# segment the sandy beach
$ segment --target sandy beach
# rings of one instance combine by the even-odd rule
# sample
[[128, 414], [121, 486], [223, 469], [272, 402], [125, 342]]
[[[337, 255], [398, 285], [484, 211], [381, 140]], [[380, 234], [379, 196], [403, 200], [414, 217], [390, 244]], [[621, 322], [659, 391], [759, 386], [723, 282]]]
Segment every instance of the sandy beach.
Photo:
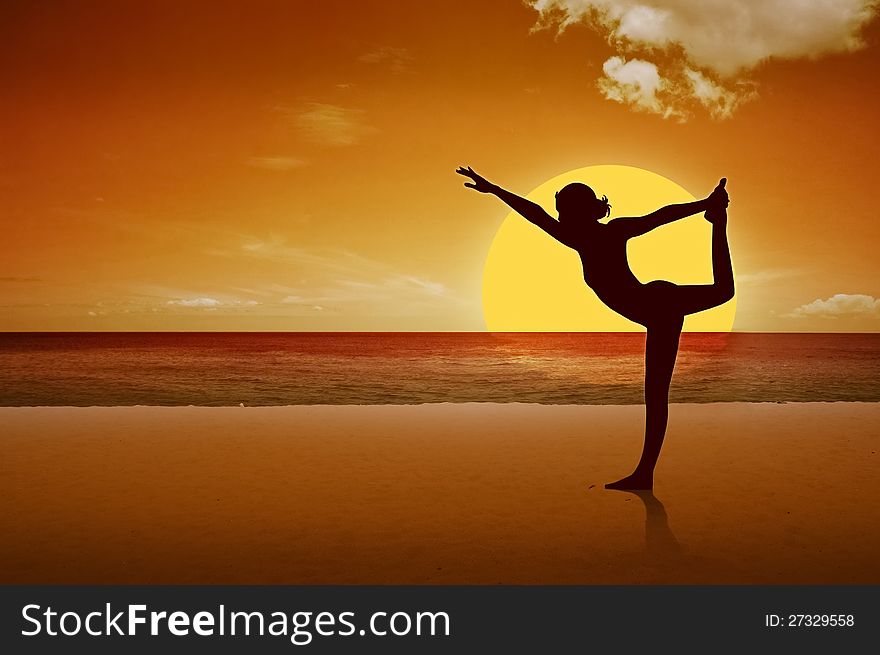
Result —
[[666, 446], [658, 467], [655, 496], [608, 491], [601, 486], [629, 472], [641, 451], [642, 406], [569, 406], [472, 404], [395, 406], [0, 408], [0, 564], [1, 583], [404, 583], [423, 584], [762, 583], [880, 583], [880, 474], [880, 405], [872, 403], [728, 404], [672, 405]]

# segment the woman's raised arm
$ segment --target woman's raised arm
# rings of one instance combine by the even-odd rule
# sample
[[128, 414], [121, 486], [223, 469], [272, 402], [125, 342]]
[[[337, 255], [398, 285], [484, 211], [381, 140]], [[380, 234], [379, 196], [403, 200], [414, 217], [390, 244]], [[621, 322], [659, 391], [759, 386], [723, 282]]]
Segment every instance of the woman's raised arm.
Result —
[[459, 167], [456, 172], [471, 179], [471, 183], [465, 183], [466, 187], [471, 188], [479, 192], [494, 195], [527, 220], [541, 228], [551, 236], [560, 241], [560, 223], [546, 212], [540, 205], [489, 182], [470, 168]]
[[703, 212], [719, 208], [726, 208], [729, 201], [726, 189], [726, 178], [722, 178], [718, 185], [709, 196], [705, 199], [687, 203], [668, 205], [642, 217], [624, 217], [615, 219], [609, 222], [609, 225], [623, 232], [627, 239], [642, 235], [663, 225]]

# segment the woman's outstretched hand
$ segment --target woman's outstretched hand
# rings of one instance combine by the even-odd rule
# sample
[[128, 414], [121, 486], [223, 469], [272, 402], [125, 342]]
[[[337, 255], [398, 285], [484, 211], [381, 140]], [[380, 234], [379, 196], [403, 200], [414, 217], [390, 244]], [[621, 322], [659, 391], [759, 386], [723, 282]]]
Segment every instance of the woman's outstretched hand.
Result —
[[719, 183], [707, 199], [708, 208], [704, 215], [707, 220], [714, 224], [719, 224], [726, 223], [727, 215], [726, 210], [730, 203], [729, 196], [726, 189], [727, 178], [721, 178]]
[[489, 193], [494, 190], [495, 186], [478, 174], [470, 167], [459, 167], [455, 172], [472, 180], [470, 183], [466, 182], [464, 186], [475, 190], [481, 193]]

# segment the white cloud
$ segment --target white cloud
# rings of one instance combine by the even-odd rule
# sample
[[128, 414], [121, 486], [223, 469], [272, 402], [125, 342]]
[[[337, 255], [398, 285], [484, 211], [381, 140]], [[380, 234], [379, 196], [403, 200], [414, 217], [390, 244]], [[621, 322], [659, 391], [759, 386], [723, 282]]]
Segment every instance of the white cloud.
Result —
[[796, 269], [766, 269], [748, 273], [736, 273], [736, 283], [739, 285], [747, 285], [760, 286], [778, 280], [794, 277], [802, 274], [803, 271]]
[[306, 309], [308, 311], [324, 311], [324, 307], [320, 305], [314, 304], [314, 293], [312, 298], [308, 298], [298, 295], [289, 295], [281, 299], [280, 303], [284, 305], [288, 305]]
[[393, 73], [398, 74], [405, 72], [408, 68], [411, 61], [412, 57], [408, 50], [404, 48], [386, 46], [378, 48], [359, 57], [360, 62], [372, 64], [387, 64]]
[[816, 317], [833, 319], [844, 317], [880, 318], [880, 300], [869, 295], [861, 294], [844, 294], [840, 293], [825, 299], [818, 299], [795, 309], [787, 316], [799, 318], [808, 317]]
[[206, 297], [196, 297], [198, 298], [180, 299], [176, 299], [167, 301], [167, 305], [176, 305], [184, 307], [216, 307], [222, 305], [221, 301], [214, 298]]
[[[742, 83], [751, 69], [771, 58], [787, 59], [816, 58], [831, 53], [852, 52], [865, 46], [860, 31], [876, 14], [878, 3], [873, 0], [619, 0], [528, 0], [539, 15], [536, 29], [555, 28], [561, 31], [574, 24], [585, 23], [603, 34], [618, 53], [616, 57], [634, 57], [656, 65], [659, 84], [675, 87], [670, 93], [651, 106], [641, 94], [620, 100], [640, 109], [670, 116], [683, 114], [689, 100], [703, 105], [717, 118], [727, 117], [739, 104], [755, 97], [753, 86]], [[615, 84], [614, 78], [606, 71], [605, 86]]]
[[413, 276], [405, 275], [400, 277], [400, 282], [418, 289], [424, 290], [428, 294], [437, 296], [442, 295], [447, 291], [444, 285], [440, 283]]
[[616, 55], [607, 60], [603, 66], [605, 77], [599, 80], [599, 86], [606, 98], [616, 101], [633, 105], [638, 108], [657, 113], [661, 113], [661, 107], [657, 93], [664, 83], [659, 74], [655, 64], [638, 59], [627, 61]]
[[302, 159], [286, 156], [263, 156], [261, 157], [250, 157], [246, 159], [245, 164], [249, 167], [275, 171], [288, 171], [304, 167], [307, 162]]
[[756, 93], [750, 85], [740, 84], [736, 90], [731, 90], [716, 82], [697, 70], [686, 68], [684, 72], [690, 84], [689, 93], [706, 108], [714, 118], [727, 118], [731, 117], [735, 109], [741, 104], [756, 97]]
[[180, 298], [168, 300], [166, 304], [169, 305], [190, 308], [195, 308], [216, 309], [222, 307], [227, 308], [256, 306], [261, 303], [253, 299], [244, 301], [237, 299], [232, 299], [222, 300], [211, 297], [192, 297], [190, 298]]
[[368, 281], [358, 280], [344, 280], [338, 281], [339, 285], [353, 291], [352, 298], [368, 293], [373, 297], [391, 300], [398, 297], [418, 297], [443, 296], [447, 291], [443, 284], [415, 276], [403, 274], [387, 274], [377, 279]]
[[229, 251], [215, 250], [211, 253], [220, 256], [239, 257], [244, 256], [266, 260], [295, 267], [312, 272], [342, 274], [340, 275], [361, 274], [385, 269], [385, 265], [346, 250], [333, 248], [329, 249], [309, 249], [298, 246], [288, 245], [284, 238], [278, 237], [267, 239], [252, 237], [244, 237], [237, 249]]
[[315, 143], [332, 146], [350, 146], [359, 142], [366, 136], [375, 132], [375, 128], [365, 125], [362, 120], [363, 110], [347, 108], [331, 104], [317, 103], [310, 103], [294, 114], [294, 123], [305, 138]]
[[715, 82], [699, 71], [686, 68], [676, 77], [662, 77], [654, 63], [637, 58], [626, 60], [618, 55], [608, 59], [603, 66], [605, 76], [598, 81], [599, 89], [607, 99], [626, 104], [638, 110], [661, 114], [665, 118], [687, 119], [688, 113], [685, 108], [688, 101], [697, 100], [714, 118], [729, 118], [737, 106], [753, 97], [754, 92], [744, 89], [734, 92]]
[[248, 288], [249, 293], [263, 296], [265, 305], [283, 306], [289, 310], [346, 312], [376, 315], [411, 315], [444, 312], [461, 305], [462, 301], [440, 282], [396, 269], [391, 265], [342, 249], [319, 249], [288, 245], [282, 238], [262, 239], [245, 236], [236, 249], [212, 251], [214, 255], [235, 258], [247, 257], [254, 260], [255, 265], [274, 267], [298, 282], [288, 285], [274, 284], [258, 289]]

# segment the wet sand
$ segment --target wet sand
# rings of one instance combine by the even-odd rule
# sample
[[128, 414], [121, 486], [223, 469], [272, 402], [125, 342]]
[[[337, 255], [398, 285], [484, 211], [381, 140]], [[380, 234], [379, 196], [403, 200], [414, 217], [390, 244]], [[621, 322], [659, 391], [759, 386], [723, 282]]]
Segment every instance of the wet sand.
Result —
[[642, 406], [463, 405], [239, 407], [0, 408], [0, 555], [2, 583], [410, 583], [415, 584], [880, 583], [880, 468], [880, 403], [741, 404], [674, 405], [653, 495], [606, 491], [601, 485], [629, 473], [641, 450]]

